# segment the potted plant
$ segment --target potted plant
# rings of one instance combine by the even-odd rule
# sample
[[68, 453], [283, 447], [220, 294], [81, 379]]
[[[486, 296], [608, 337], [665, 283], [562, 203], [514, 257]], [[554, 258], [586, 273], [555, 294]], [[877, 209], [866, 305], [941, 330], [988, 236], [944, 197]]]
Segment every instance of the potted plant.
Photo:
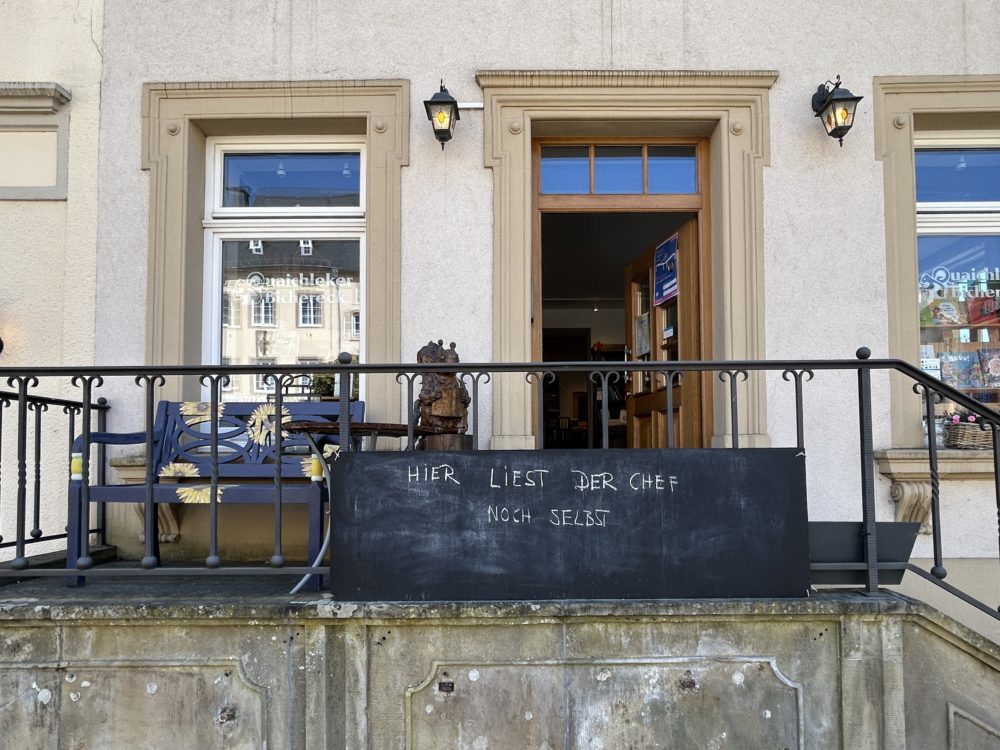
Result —
[[986, 449], [992, 447], [992, 430], [989, 424], [982, 421], [980, 415], [966, 410], [960, 410], [946, 416], [944, 429], [945, 435], [944, 443], [947, 448], [970, 449]]
[[[340, 396], [337, 385], [337, 375], [333, 373], [314, 373], [310, 375], [312, 394], [318, 396], [322, 400], [337, 400]], [[359, 399], [359, 393], [360, 377], [356, 374], [351, 376], [351, 389], [349, 399], [354, 401]], [[359, 355], [353, 353], [351, 363], [356, 365], [359, 361]]]
[[335, 400], [336, 396], [336, 391], [335, 376], [331, 374], [325, 374], [315, 373], [311, 375], [311, 386], [313, 394], [320, 397], [321, 401]]

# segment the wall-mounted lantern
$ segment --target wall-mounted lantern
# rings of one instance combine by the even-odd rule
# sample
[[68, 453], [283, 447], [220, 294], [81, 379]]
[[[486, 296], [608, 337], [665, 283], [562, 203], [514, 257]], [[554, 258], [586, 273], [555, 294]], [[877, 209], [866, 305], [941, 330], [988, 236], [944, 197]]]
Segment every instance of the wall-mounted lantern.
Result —
[[441, 144], [442, 151], [446, 142], [452, 138], [456, 121], [460, 119], [459, 113], [458, 102], [453, 98], [445, 87], [442, 79], [439, 91], [424, 103], [428, 118], [432, 124], [434, 135]]
[[828, 135], [838, 139], [842, 148], [843, 138], [852, 127], [857, 104], [863, 97], [853, 95], [847, 88], [841, 88], [841, 80], [839, 74], [834, 82], [828, 81], [824, 84], [820, 84], [812, 98], [812, 107], [816, 117], [820, 118]]

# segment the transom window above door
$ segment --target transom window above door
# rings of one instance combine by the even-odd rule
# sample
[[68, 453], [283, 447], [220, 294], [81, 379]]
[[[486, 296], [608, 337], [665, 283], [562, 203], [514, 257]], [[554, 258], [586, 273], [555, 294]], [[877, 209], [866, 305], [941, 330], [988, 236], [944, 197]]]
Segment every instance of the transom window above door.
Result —
[[542, 145], [540, 156], [540, 193], [544, 195], [667, 195], [694, 194], [698, 192], [696, 146], [692, 144], [612, 144], [591, 143]]

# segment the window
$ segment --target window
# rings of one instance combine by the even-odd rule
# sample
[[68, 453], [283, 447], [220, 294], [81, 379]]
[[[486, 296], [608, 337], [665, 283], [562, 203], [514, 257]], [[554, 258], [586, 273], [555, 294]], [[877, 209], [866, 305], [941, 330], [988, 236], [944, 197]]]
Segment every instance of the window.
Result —
[[344, 319], [344, 337], [350, 340], [360, 340], [361, 330], [360, 312], [353, 312]]
[[322, 326], [323, 318], [322, 296], [315, 294], [307, 294], [298, 296], [298, 325], [301, 327], [317, 327]]
[[211, 139], [213, 179], [208, 186], [208, 199], [211, 215], [216, 217], [263, 216], [340, 216], [358, 214], [364, 204], [362, 147], [322, 139], [286, 137], [279, 141], [241, 138]]
[[252, 295], [251, 301], [252, 317], [252, 325], [257, 327], [266, 326], [274, 326], [276, 321], [275, 314], [275, 298], [272, 292], [260, 292]]
[[541, 150], [541, 193], [554, 195], [581, 194], [693, 194], [698, 191], [697, 180], [696, 145], [654, 145], [650, 144], [618, 145], [587, 144], [583, 145], [542, 145]]
[[313, 366], [321, 364], [319, 359], [311, 357], [298, 357], [298, 363], [303, 369], [303, 373], [299, 378], [297, 384], [302, 391], [307, 392], [311, 390], [313, 375]]
[[[965, 154], [965, 169], [957, 150], [1000, 147], [1000, 142], [988, 140], [997, 134], [1000, 117], [1000, 77], [993, 75], [874, 77], [873, 101], [875, 114], [875, 153], [883, 163], [889, 356], [907, 360], [934, 370], [934, 363], [921, 361], [929, 343], [932, 352], [957, 351], [965, 348], [927, 340], [919, 319], [918, 292], [932, 255], [941, 257], [943, 237], [986, 237], [993, 231], [989, 228], [990, 201], [967, 191], [958, 201], [946, 200], [956, 179], [972, 185], [961, 173], [969, 170], [969, 154]], [[922, 427], [923, 406], [903, 379], [892, 379], [891, 445], [905, 448], [922, 444]], [[951, 203], [977, 203], [976, 210], [955, 210]], [[961, 332], [952, 335], [957, 344], [964, 344]], [[989, 250], [981, 249], [981, 260], [986, 260]], [[949, 167], [946, 157], [954, 157]], [[976, 228], [981, 219], [988, 222]], [[917, 188], [917, 169], [921, 185]], [[948, 168], [953, 176], [945, 178]], [[954, 153], [932, 153], [942, 150]]]
[[222, 303], [222, 323], [223, 327], [238, 327], [240, 324], [240, 307], [236, 304], [237, 300], [228, 292], [224, 292]]
[[[205, 333], [204, 357], [210, 362], [226, 356], [235, 364], [258, 362], [282, 364], [335, 361], [342, 350], [360, 356], [362, 339], [361, 320], [365, 223], [363, 204], [364, 147], [356, 140], [289, 137], [284, 139], [238, 138], [207, 138], [206, 250]], [[239, 318], [232, 301], [249, 306], [247, 329], [233, 330], [232, 323]], [[253, 393], [265, 392], [262, 378], [254, 379]], [[249, 397], [253, 394], [232, 393], [231, 398]], [[346, 323], [356, 313], [356, 323]]]
[[[276, 389], [275, 386], [275, 378], [267, 373], [257, 373], [253, 375], [254, 381], [254, 391], [257, 393], [274, 393]], [[255, 365], [274, 365], [277, 361], [272, 357], [266, 357], [264, 358], [256, 358], [251, 362]]]
[[[918, 132], [914, 152], [917, 223], [918, 286], [921, 366], [926, 372], [988, 404], [1000, 403], [1000, 133]], [[939, 408], [948, 412], [952, 407], [946, 403]]]
[[[214, 215], [214, 192], [206, 188], [217, 179], [214, 163], [208, 165], [208, 140], [238, 133], [258, 133], [254, 145], [282, 151], [281, 146], [312, 132], [311, 141], [339, 142], [335, 145], [360, 153], [361, 194], [358, 208], [340, 209], [342, 217], [319, 217], [311, 225], [354, 223], [360, 245], [365, 312], [361, 359], [388, 362], [398, 360], [401, 344], [401, 199], [404, 167], [408, 163], [411, 108], [410, 84], [404, 80], [322, 80], [261, 82], [229, 81], [148, 83], [143, 85], [141, 106], [142, 170], [148, 170], [149, 206], [148, 256], [149, 306], [145, 317], [149, 364], [217, 363], [222, 347], [221, 322], [210, 307], [219, 292], [209, 289], [222, 274], [211, 266], [218, 261], [220, 233], [224, 225], [243, 224], [244, 233], [232, 232], [233, 239], [255, 239], [275, 236], [248, 230], [252, 221]], [[402, 392], [392, 379], [378, 378], [366, 383], [372, 419], [390, 419], [402, 409]], [[176, 381], [166, 384], [163, 398], [186, 399], [200, 398], [194, 383]], [[203, 267], [204, 293], [200, 299], [190, 298], [191, 270]], [[193, 200], [211, 194], [213, 207], [191, 212]], [[299, 239], [320, 236], [300, 226], [292, 237]], [[231, 349], [235, 361], [246, 364], [248, 353]], [[339, 312], [327, 312], [337, 326], [334, 343], [341, 327]], [[160, 137], [169, 130], [180, 137]], [[295, 353], [285, 348], [278, 358]], [[249, 312], [245, 310], [242, 325], [247, 325]], [[244, 311], [249, 301], [239, 300]], [[309, 337], [320, 338], [318, 329]]]

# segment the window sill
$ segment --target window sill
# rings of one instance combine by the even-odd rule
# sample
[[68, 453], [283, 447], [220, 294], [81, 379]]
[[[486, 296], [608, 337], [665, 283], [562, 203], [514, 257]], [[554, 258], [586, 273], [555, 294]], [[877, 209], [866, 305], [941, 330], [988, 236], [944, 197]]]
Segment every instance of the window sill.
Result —
[[[987, 449], [976, 450], [938, 448], [937, 453], [939, 478], [943, 480], [993, 480], [993, 462], [992, 451]], [[888, 449], [875, 452], [876, 465], [879, 472], [893, 481], [930, 481], [928, 453], [926, 448], [910, 449]]]
[[[875, 452], [876, 467], [880, 474], [891, 480], [890, 496], [895, 505], [895, 517], [896, 521], [917, 522], [921, 524], [920, 533], [930, 533], [930, 511], [931, 489], [928, 453], [926, 448], [914, 449], [888, 449]], [[937, 452], [938, 462], [938, 476], [941, 481], [993, 480], [993, 456], [991, 450], [967, 450], [939, 448]]]

